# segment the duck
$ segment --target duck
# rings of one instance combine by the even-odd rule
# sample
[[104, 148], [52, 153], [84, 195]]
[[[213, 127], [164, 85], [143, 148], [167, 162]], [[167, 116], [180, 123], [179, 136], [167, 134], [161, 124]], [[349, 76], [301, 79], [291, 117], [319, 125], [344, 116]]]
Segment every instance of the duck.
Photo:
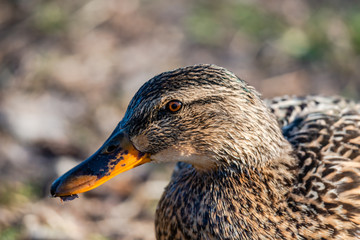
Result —
[[53, 197], [59, 197], [63, 200], [72, 200], [82, 193], [97, 187], [118, 174], [149, 162], [161, 163], [172, 162], [178, 163], [160, 200], [155, 215], [155, 230], [157, 239], [360, 239], [360, 104], [337, 96], [332, 97], [312, 96], [301, 97], [287, 96], [264, 100], [255, 88], [225, 68], [210, 64], [200, 64], [181, 68], [159, 74], [148, 81], [139, 89], [132, 99], [123, 118], [103, 145], [90, 157], [61, 176], [52, 183], [50, 191]]

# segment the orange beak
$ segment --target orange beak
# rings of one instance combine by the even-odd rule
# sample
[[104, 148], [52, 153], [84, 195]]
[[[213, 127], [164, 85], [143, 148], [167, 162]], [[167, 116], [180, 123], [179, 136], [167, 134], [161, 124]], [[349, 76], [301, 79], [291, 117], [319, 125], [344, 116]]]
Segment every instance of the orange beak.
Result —
[[122, 131], [116, 133], [116, 129], [113, 134], [109, 138], [100, 149], [87, 159], [75, 167], [64, 174], [53, 182], [51, 188], [51, 195], [54, 197], [59, 197], [65, 200], [70, 200], [76, 197], [78, 193], [86, 192], [99, 186], [115, 176], [121, 173], [141, 165], [150, 161], [149, 155], [140, 152], [134, 148], [126, 134]]

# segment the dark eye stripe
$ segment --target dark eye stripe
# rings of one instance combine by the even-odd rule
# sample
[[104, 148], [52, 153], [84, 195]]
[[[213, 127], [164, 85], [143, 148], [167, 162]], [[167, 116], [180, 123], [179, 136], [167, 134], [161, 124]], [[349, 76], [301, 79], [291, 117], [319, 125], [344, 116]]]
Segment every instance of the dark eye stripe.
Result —
[[210, 96], [208, 97], [196, 100], [193, 101], [189, 103], [189, 106], [194, 105], [202, 105], [214, 103], [220, 102], [224, 101], [224, 98], [219, 96]]

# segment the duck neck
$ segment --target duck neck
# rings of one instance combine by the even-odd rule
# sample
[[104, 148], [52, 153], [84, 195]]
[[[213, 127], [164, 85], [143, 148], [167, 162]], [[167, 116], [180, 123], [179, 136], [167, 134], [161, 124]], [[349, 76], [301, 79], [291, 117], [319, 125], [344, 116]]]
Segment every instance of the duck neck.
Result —
[[[216, 162], [221, 162], [221, 165], [211, 169], [201, 169], [194, 166], [196, 174], [200, 179], [204, 179], [204, 184], [211, 182], [221, 188], [225, 186], [230, 186], [238, 193], [235, 193], [245, 197], [249, 196], [249, 200], [255, 196], [259, 196], [263, 197], [263, 202], [268, 199], [270, 205], [275, 202], [282, 201], [290, 192], [295, 180], [297, 166], [297, 162], [296, 158], [293, 154], [292, 148], [289, 143], [285, 139], [281, 138], [279, 145], [278, 152], [268, 156], [274, 156], [261, 161], [255, 161], [251, 159], [239, 160], [235, 157], [232, 159], [231, 155], [228, 159]], [[208, 175], [210, 179], [206, 179]], [[245, 164], [250, 162], [252, 164]]]
[[[221, 166], [211, 171], [200, 171], [187, 164], [180, 165], [180, 169], [176, 170], [159, 203], [156, 216], [156, 229], [159, 240], [168, 233], [185, 238], [201, 237], [205, 239], [213, 237], [220, 238], [251, 239], [275, 236], [277, 233], [269, 231], [277, 224], [279, 215], [291, 222], [291, 216], [287, 212], [287, 201], [293, 181], [294, 175], [291, 164], [296, 162], [289, 154], [280, 159], [274, 159], [273, 165], [269, 164], [261, 168], [240, 168], [235, 164], [231, 166]], [[296, 232], [296, 227], [284, 222], [284, 229], [290, 229], [284, 236]], [[173, 229], [177, 231], [172, 233]]]
[[296, 171], [295, 170], [296, 162], [295, 158], [288, 154], [283, 154], [285, 155], [267, 162], [265, 165], [252, 168], [239, 166], [235, 164], [231, 166], [227, 166], [221, 167], [216, 171], [209, 173], [212, 179], [214, 179], [213, 185], [219, 185], [219, 188], [226, 186], [231, 186], [235, 192], [233, 194], [239, 195], [244, 198], [244, 201], [250, 201], [254, 202], [259, 201], [270, 206], [280, 202], [284, 201], [289, 194], [294, 183]]

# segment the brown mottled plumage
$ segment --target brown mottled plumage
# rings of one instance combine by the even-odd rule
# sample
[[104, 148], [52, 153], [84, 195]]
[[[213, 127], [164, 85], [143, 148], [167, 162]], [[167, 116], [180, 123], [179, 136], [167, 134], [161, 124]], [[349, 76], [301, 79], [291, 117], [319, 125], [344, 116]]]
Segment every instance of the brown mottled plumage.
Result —
[[[360, 239], [360, 106], [342, 98], [309, 97], [305, 98], [287, 97], [269, 100], [265, 103], [255, 89], [225, 69], [212, 65], [196, 65], [160, 74], [143, 85], [131, 101], [124, 119], [119, 124], [112, 136], [118, 131], [125, 132], [135, 148], [144, 154], [148, 154], [153, 162], [180, 161], [161, 199], [156, 212], [156, 239]], [[54, 183], [52, 189], [53, 196], [60, 196], [60, 186], [65, 184], [65, 180], [61, 179]], [[182, 108], [175, 112], [168, 111], [168, 103], [175, 100], [182, 104]], [[73, 173], [69, 172], [67, 178]]]

